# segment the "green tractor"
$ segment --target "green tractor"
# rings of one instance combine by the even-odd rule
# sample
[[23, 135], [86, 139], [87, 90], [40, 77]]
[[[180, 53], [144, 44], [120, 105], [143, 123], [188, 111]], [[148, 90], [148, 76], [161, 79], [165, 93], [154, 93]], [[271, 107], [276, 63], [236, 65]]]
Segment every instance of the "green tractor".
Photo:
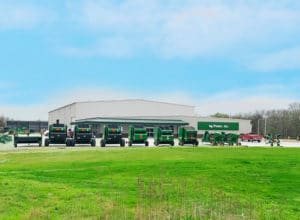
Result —
[[210, 133], [207, 131], [206, 131], [203, 136], [202, 141], [203, 142], [211, 143], [211, 145], [216, 146], [220, 145], [224, 145], [224, 143], [226, 140], [226, 135], [223, 133]]
[[97, 146], [96, 145], [96, 140], [92, 131], [92, 130], [91, 126], [87, 125], [76, 125], [74, 129], [74, 145], [79, 144], [89, 144], [93, 147]]
[[63, 124], [60, 124], [58, 120], [56, 123], [49, 126], [49, 137], [45, 139], [45, 146], [48, 146], [52, 144], [59, 144], [64, 145], [71, 146], [75, 144], [75, 140], [71, 141], [71, 138], [68, 139], [68, 142], [67, 140], [68, 136], [67, 135], [67, 126]]
[[192, 144], [194, 146], [198, 146], [199, 144], [197, 137], [197, 131], [192, 127], [187, 126], [185, 127], [180, 127], [179, 130], [178, 134], [179, 144], [180, 146], [184, 146], [186, 144]]
[[42, 135], [39, 133], [31, 133], [29, 128], [27, 127], [23, 127], [21, 128], [17, 128], [14, 132], [14, 147], [17, 148], [18, 146], [18, 144], [38, 144], [41, 148], [42, 144]]
[[269, 143], [271, 147], [273, 147], [275, 143], [279, 148], [281, 146], [281, 142], [280, 139], [281, 135], [279, 134], [276, 135], [268, 134], [266, 138], [267, 138], [267, 143]]
[[103, 139], [102, 137], [101, 144], [100, 142], [101, 147], [105, 147], [107, 143], [108, 144], [118, 144], [122, 147], [126, 146], [125, 145], [125, 141], [122, 137], [122, 129], [120, 126], [114, 125], [106, 125], [108, 126], [104, 126]]
[[171, 129], [155, 128], [154, 133], [154, 145], [157, 146], [161, 144], [168, 144], [172, 146], [174, 146], [174, 137], [173, 130]]
[[228, 133], [230, 134], [226, 134], [226, 138], [225, 142], [230, 146], [234, 146], [235, 145], [237, 146], [241, 144], [240, 141], [240, 135], [232, 133]]
[[134, 144], [145, 144], [145, 146], [149, 146], [148, 138], [148, 134], [146, 128], [142, 126], [129, 126], [128, 133], [128, 146], [132, 146]]

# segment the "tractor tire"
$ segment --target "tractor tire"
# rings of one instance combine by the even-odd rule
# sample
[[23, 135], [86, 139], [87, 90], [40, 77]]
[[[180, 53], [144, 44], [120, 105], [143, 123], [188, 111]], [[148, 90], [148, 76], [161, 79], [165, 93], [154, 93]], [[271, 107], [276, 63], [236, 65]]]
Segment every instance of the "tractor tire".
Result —
[[132, 142], [130, 140], [128, 143], [129, 148], [130, 147], [132, 146]]
[[154, 141], [154, 145], [157, 146], [158, 146], [158, 142], [156, 141]]
[[146, 148], [147, 147], [149, 146], [149, 142], [147, 140], [145, 143]]
[[49, 145], [49, 139], [45, 139], [45, 146], [48, 147]]
[[71, 141], [71, 146], [74, 147], [75, 147], [76, 143], [74, 139], [72, 140]]
[[125, 147], [125, 140], [123, 139], [121, 139], [120, 147], [121, 145], [121, 147]]
[[199, 142], [197, 140], [195, 143], [195, 146], [199, 146]]
[[69, 147], [70, 145], [70, 141], [68, 140], [66, 140], [66, 147]]
[[100, 142], [101, 147], [105, 147], [105, 141], [103, 140], [101, 140], [101, 144]]
[[15, 142], [14, 147], [17, 148], [17, 143], [16, 144]]
[[175, 145], [174, 140], [172, 143], [171, 141], [171, 146], [173, 147]]
[[96, 146], [96, 141], [97, 140], [93, 139], [91, 141], [91, 146], [94, 147]]
[[181, 140], [179, 143], [180, 146], [183, 146], [184, 144]]
[[42, 141], [41, 141], [38, 143], [40, 148], [41, 146], [42, 148]]

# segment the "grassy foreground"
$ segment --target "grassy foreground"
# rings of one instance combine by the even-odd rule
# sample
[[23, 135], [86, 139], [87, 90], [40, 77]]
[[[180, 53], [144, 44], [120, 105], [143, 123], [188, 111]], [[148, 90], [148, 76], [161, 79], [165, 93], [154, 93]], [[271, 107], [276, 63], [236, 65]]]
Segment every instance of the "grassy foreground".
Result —
[[44, 149], [32, 151], [8, 152], [0, 152], [0, 219], [299, 219], [300, 213], [300, 149], [264, 148], [136, 148], [90, 149]]

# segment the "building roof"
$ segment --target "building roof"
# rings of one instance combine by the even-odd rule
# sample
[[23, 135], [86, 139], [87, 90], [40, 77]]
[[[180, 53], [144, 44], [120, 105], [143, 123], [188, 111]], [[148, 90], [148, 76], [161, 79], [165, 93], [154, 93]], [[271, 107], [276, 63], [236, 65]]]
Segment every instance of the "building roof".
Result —
[[118, 102], [139, 102], [137, 101], [144, 102], [159, 103], [164, 104], [178, 106], [183, 106], [193, 108], [195, 108], [195, 106], [189, 105], [179, 104], [167, 102], [157, 101], [142, 99], [124, 99], [122, 100], [106, 100], [90, 101], [86, 101], [74, 102], [64, 106], [57, 108], [53, 110], [49, 111], [49, 113], [74, 105], [80, 103], [101, 103]]
[[166, 119], [143, 119], [123, 118], [90, 118], [88, 119], [81, 119], [71, 123], [72, 124], [74, 125], [79, 124], [97, 124], [101, 123], [108, 124], [134, 124], [157, 125], [177, 125], [179, 126], [188, 125], [190, 124], [181, 120], [173, 120], [169, 119], [165, 120]]

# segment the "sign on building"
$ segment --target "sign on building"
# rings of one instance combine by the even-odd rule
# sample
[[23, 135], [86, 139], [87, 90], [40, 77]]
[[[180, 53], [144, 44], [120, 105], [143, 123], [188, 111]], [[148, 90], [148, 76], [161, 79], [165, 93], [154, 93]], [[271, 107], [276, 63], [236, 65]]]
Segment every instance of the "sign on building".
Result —
[[224, 131], [238, 131], [239, 129], [239, 123], [237, 122], [198, 122], [198, 130], [205, 130]]

